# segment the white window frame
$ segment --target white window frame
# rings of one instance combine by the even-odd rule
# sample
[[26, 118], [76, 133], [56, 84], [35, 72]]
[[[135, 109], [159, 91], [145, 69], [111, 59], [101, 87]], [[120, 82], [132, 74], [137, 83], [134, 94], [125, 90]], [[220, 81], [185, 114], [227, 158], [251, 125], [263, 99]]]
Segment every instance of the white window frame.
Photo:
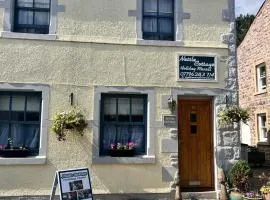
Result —
[[59, 1], [55, 0], [51, 0], [50, 13], [50, 17], [49, 34], [42, 34], [26, 33], [12, 32], [13, 30], [14, 22], [15, 0], [3, 0], [4, 10], [4, 17], [3, 32], [1, 33], [1, 37], [8, 38], [28, 39], [41, 40], [56, 40], [57, 16], [57, 12], [60, 12], [64, 10], [64, 8], [59, 8], [57, 2]]
[[[261, 64], [256, 66], [256, 80], [257, 88], [257, 92], [262, 92], [266, 91], [267, 83], [266, 67], [265, 63]], [[265, 68], [265, 75], [263, 76], [261, 76], [261, 72], [262, 68]], [[265, 84], [263, 84], [263, 80], [265, 79]]]
[[[155, 122], [155, 103], [156, 105], [155, 98], [155, 90], [152, 88], [144, 88], [122, 87], [112, 87], [96, 86], [94, 90], [94, 108], [93, 113], [93, 132], [92, 155], [92, 163], [95, 164], [113, 164], [111, 163], [118, 164], [155, 164], [155, 139], [156, 135]], [[146, 135], [147, 133], [146, 139], [147, 137], [146, 146], [146, 155], [137, 156], [131, 157], [119, 157], [101, 156], [99, 155], [100, 133], [100, 111], [101, 93], [111, 93], [128, 94], [126, 93], [133, 94], [147, 94], [148, 98], [147, 99], [147, 128]]]
[[[257, 126], [258, 134], [259, 142], [267, 142], [267, 120], [266, 113], [261, 113], [257, 114]], [[264, 120], [265, 118], [265, 122]]]
[[22, 158], [6, 158], [0, 157], [0, 165], [17, 165], [28, 164], [26, 165], [33, 164], [45, 164], [46, 162], [47, 142], [48, 122], [49, 94], [49, 86], [45, 85], [25, 84], [17, 84], [1, 83], [0, 86], [0, 90], [2, 91], [6, 91], [37, 92], [42, 92], [41, 116], [40, 131], [39, 156], [35, 156]]

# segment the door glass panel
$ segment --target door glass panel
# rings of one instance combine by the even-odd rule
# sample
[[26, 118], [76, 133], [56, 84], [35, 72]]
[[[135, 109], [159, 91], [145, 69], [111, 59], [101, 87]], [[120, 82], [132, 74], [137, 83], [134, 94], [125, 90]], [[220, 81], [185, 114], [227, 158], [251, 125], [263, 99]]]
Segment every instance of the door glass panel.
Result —
[[191, 124], [190, 129], [191, 134], [197, 134], [197, 125], [192, 125]]
[[197, 122], [197, 114], [195, 113], [190, 113], [190, 122]]

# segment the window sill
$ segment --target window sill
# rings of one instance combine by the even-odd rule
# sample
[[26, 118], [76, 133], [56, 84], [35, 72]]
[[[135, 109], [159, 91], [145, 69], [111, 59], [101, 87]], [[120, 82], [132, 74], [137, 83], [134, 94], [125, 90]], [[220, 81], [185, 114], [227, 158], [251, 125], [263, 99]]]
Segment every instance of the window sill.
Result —
[[137, 44], [140, 45], [158, 46], [162, 46], [175, 47], [183, 46], [183, 42], [179, 41], [170, 41], [162, 40], [164, 41], [158, 40], [137, 40]]
[[155, 156], [144, 156], [126, 157], [115, 157], [105, 156], [103, 157], [97, 157], [93, 158], [93, 164], [155, 164]]
[[263, 94], [267, 93], [267, 92], [266, 88], [265, 90], [259, 91], [254, 94], [254, 96]]
[[261, 141], [257, 143], [257, 145], [268, 146], [270, 145], [267, 141]]
[[4, 38], [21, 39], [38, 40], [56, 40], [56, 35], [54, 34], [40, 34], [24, 33], [11, 32], [7, 32], [3, 31], [5, 32], [1, 32], [1, 37]]
[[0, 157], [0, 165], [32, 165], [45, 164], [46, 162], [46, 157], [44, 156], [35, 156], [37, 157], [33, 157], [17, 158], [8, 158]]

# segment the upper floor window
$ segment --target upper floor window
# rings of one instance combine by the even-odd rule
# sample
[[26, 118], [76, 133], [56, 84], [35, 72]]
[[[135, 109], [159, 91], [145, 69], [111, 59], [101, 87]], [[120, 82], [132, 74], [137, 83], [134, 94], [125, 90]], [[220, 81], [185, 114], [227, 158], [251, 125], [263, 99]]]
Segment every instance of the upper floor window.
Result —
[[50, 10], [51, 0], [15, 0], [15, 4], [14, 23], [14, 32], [29, 33], [48, 34], [49, 32], [50, 16]]
[[139, 94], [138, 95], [132, 94], [101, 94], [101, 116], [100, 123], [101, 121], [100, 140], [100, 155], [109, 155], [111, 147], [121, 145], [123, 146], [131, 143], [135, 145], [135, 154], [137, 155], [146, 153], [146, 127], [147, 119], [146, 115], [147, 109], [147, 95]]
[[[19, 92], [0, 92], [0, 148], [4, 155], [0, 155], [6, 157], [36, 156], [39, 155], [40, 134], [41, 116], [41, 103], [42, 101], [41, 92]], [[8, 151], [9, 150], [16, 150], [16, 149], [25, 151], [17, 152], [16, 156], [14, 151]], [[3, 149], [8, 149], [7, 152], [3, 152]]]
[[257, 90], [258, 92], [262, 92], [262, 91], [266, 90], [266, 68], [265, 64], [260, 64], [262, 65], [258, 65], [256, 68], [256, 72], [257, 86]]
[[267, 121], [266, 118], [266, 114], [264, 113], [259, 114], [257, 116], [257, 120], [259, 136], [259, 140], [260, 142], [264, 142], [267, 141], [267, 129], [266, 124], [267, 126], [266, 121]]
[[143, 0], [143, 22], [142, 26], [143, 32], [143, 39], [150, 40], [174, 40], [174, 0]]

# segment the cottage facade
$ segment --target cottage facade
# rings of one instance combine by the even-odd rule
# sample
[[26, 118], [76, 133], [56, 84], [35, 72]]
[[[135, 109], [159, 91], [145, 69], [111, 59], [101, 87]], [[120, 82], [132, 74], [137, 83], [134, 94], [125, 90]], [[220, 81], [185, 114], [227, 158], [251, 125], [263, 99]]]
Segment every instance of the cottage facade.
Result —
[[[0, 87], [0, 140], [2, 149], [6, 148], [12, 139], [12, 146], [24, 146], [32, 151], [26, 158], [0, 157], [0, 196], [5, 198], [13, 196], [45, 196], [50, 194], [55, 172], [59, 170], [86, 167], [90, 168], [93, 192], [99, 198], [127, 199], [134, 197], [170, 199], [176, 189], [177, 180], [180, 176], [180, 185], [183, 191], [212, 191], [215, 198], [219, 189], [217, 176], [218, 168], [228, 169], [240, 156], [240, 138], [238, 125], [219, 128], [217, 122], [217, 111], [227, 104], [236, 104], [238, 100], [234, 37], [234, 0], [215, 1], [211, 0], [200, 1], [160, 0], [71, 1], [55, 0], [34, 1], [16, 0], [0, 0], [0, 65], [2, 73]], [[66, 141], [58, 141], [51, 128], [55, 113], [65, 111], [71, 106], [71, 95], [73, 104], [83, 110], [88, 122], [88, 127], [84, 135], [68, 134]], [[135, 157], [110, 157], [109, 150], [111, 144], [132, 142], [136, 144]], [[168, 107], [168, 101], [176, 100], [176, 109], [171, 111]]]
[[267, 133], [268, 129], [269, 107], [269, 97], [268, 90], [269, 76], [270, 76], [268, 68], [269, 68], [268, 43], [269, 38], [268, 29], [264, 24], [268, 24], [270, 19], [267, 15], [270, 8], [270, 2], [266, 0], [258, 12], [255, 19], [250, 28], [245, 38], [237, 50], [239, 81], [239, 104], [249, 110], [250, 118], [248, 125], [243, 125], [242, 132], [242, 142], [254, 146], [258, 146], [260, 150], [266, 151], [266, 160], [270, 161], [270, 152]]

